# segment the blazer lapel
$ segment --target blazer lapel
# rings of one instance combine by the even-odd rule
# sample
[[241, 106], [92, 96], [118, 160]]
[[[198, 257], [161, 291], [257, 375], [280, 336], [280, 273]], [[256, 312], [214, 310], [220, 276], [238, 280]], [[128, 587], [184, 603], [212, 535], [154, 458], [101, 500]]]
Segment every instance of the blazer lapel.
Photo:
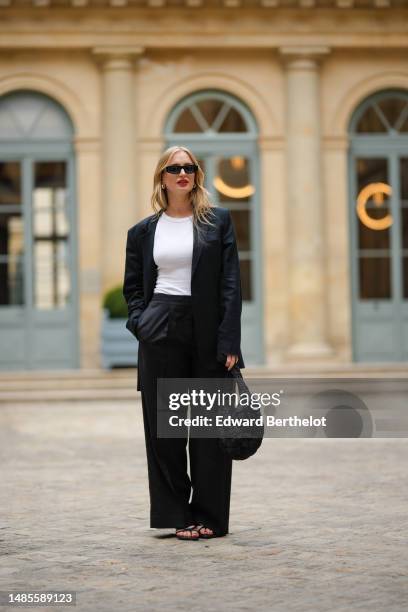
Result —
[[149, 221], [147, 225], [142, 239], [143, 243], [142, 249], [143, 251], [143, 263], [144, 285], [145, 300], [147, 304], [152, 297], [157, 276], [157, 267], [154, 261], [153, 255], [154, 239], [157, 224], [159, 217], [154, 215]]
[[203, 239], [199, 240], [197, 229], [193, 223], [193, 248], [192, 263], [191, 278], [193, 278], [195, 272], [197, 267], [198, 262], [202, 252], [203, 246]]

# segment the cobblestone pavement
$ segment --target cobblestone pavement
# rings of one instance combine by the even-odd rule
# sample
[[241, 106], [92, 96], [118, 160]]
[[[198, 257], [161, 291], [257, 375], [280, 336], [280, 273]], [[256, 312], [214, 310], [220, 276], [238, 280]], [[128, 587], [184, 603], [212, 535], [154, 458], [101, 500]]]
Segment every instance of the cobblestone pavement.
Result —
[[408, 445], [405, 439], [329, 440], [323, 439], [266, 439], [258, 454], [246, 462], [234, 462], [233, 469], [230, 534], [224, 538], [194, 542], [177, 541], [172, 531], [148, 528], [148, 484], [140, 404], [122, 401], [23, 405], [2, 405], [0, 412], [1, 486], [0, 544], [0, 589], [75, 590], [80, 612], [248, 610], [290, 612], [403, 611], [408, 607], [407, 484]]

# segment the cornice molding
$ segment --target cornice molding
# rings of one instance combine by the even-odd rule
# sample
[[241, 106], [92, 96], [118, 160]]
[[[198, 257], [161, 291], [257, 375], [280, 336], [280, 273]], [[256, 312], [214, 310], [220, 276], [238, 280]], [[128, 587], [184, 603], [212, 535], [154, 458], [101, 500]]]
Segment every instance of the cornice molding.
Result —
[[[239, 7], [221, 5], [222, 0], [178, 0], [189, 4], [169, 5], [168, 0], [160, 10], [146, 4], [147, 0], [128, 0], [126, 5], [112, 6], [109, 0], [100, 0], [107, 3], [95, 5], [95, 0], [71, 0], [65, 5], [66, 0], [49, 0], [51, 9], [26, 3], [19, 4], [21, 0], [0, 0], [0, 49], [10, 51], [44, 50], [94, 53], [94, 57], [115, 53], [128, 59], [155, 50], [177, 51], [228, 50], [232, 52], [275, 50], [288, 47], [329, 47], [334, 50], [378, 49], [382, 51], [395, 50], [408, 50], [408, 0], [390, 0], [391, 4], [382, 4], [386, 0], [374, 0], [371, 8], [358, 10], [357, 0], [349, 10], [340, 9], [334, 0], [331, 8], [320, 8], [320, 2], [314, 4], [307, 0], [292, 0], [292, 9], [285, 5], [282, 0], [242, 0]], [[9, 7], [1, 5], [10, 1]]]
[[279, 48], [278, 50], [282, 60], [289, 69], [291, 68], [295, 69], [300, 68], [304, 70], [309, 69], [313, 71], [320, 61], [330, 54], [331, 50], [329, 46], [321, 46], [305, 45], [301, 46], [295, 45], [286, 45]]
[[408, 7], [408, 0], [326, 0], [324, 8], [320, 7], [318, 0], [184, 0], [180, 0], [178, 7], [166, 0], [106, 0], [102, 2], [98, 0], [30, 0], [29, 4], [24, 0], [0, 0], [0, 8], [13, 7], [29, 8], [30, 3], [33, 9], [39, 10], [53, 6], [57, 9], [70, 7], [77, 9], [92, 7], [101, 9], [112, 8], [115, 12], [129, 7], [143, 9], [149, 8], [163, 11], [168, 8], [172, 11], [176, 10], [207, 8], [219, 10], [223, 8], [228, 10], [260, 7], [266, 9], [274, 9], [316, 11], [335, 9], [340, 11], [349, 10], [367, 10], [376, 9], [382, 11], [388, 9]]
[[124, 59], [126, 60], [140, 57], [145, 51], [144, 47], [140, 46], [127, 46], [107, 45], [105, 46], [97, 46], [92, 48], [92, 52], [95, 57], [103, 59], [115, 59], [119, 60]]

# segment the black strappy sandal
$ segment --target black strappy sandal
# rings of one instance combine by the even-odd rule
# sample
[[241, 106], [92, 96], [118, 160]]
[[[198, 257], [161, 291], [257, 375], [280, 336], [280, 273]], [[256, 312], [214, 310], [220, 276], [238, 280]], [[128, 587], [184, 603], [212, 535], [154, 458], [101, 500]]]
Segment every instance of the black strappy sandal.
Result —
[[[195, 526], [196, 525], [192, 525], [188, 527], [178, 528], [176, 528], [176, 532], [175, 534], [178, 539], [183, 540], [187, 540], [198, 541], [200, 537], [199, 533]], [[190, 532], [191, 536], [183, 535], [179, 535], [180, 532], [184, 532], [186, 531]], [[194, 531], [198, 532], [197, 533], [197, 537], [193, 537], [192, 532]]]
[[[206, 525], [200, 524], [199, 524], [195, 526], [195, 530], [199, 533], [199, 537], [204, 539], [208, 539], [212, 538], [217, 537], [213, 529], [205, 526]], [[205, 533], [201, 533], [201, 529], [202, 531], [204, 529], [211, 529], [212, 533], [211, 534]]]

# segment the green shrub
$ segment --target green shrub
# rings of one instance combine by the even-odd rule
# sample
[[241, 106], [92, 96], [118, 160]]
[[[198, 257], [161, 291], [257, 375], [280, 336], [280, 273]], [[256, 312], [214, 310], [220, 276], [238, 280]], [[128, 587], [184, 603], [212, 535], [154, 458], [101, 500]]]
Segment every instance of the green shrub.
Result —
[[122, 292], [122, 287], [116, 287], [106, 292], [103, 302], [103, 307], [108, 310], [109, 318], [115, 319], [118, 318], [122, 318], [127, 319], [128, 315], [127, 305]]

